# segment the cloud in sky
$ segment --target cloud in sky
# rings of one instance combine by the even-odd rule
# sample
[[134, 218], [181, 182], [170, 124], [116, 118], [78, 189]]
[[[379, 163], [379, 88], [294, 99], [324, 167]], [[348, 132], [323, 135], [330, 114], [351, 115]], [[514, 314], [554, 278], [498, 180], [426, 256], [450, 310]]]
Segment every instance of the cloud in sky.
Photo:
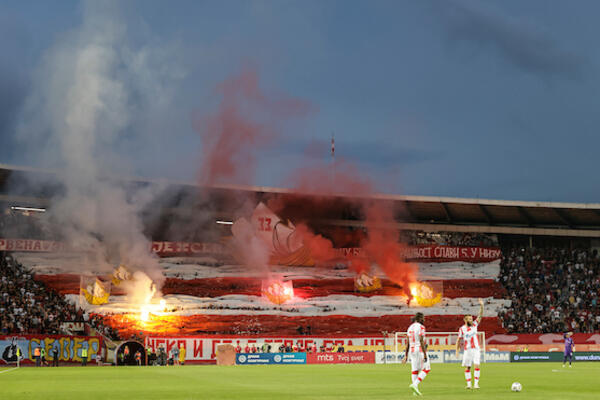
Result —
[[454, 41], [463, 41], [494, 52], [507, 62], [525, 72], [548, 78], [564, 78], [578, 80], [584, 77], [589, 67], [589, 61], [586, 56], [567, 48], [557, 39], [553, 33], [531, 19], [519, 18], [507, 14], [491, 3], [466, 0], [453, 0], [445, 3], [439, 10], [446, 27], [450, 39]]

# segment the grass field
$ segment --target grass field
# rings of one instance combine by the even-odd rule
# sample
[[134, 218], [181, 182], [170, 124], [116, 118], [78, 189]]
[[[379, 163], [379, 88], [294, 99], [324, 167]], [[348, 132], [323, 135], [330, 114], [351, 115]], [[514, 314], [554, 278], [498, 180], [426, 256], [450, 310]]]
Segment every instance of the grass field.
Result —
[[[408, 388], [410, 371], [407, 365], [280, 365], [276, 366], [239, 366], [231, 367], [209, 366], [161, 367], [80, 367], [0, 369], [0, 400], [36, 399], [126, 400], [145, 399], [313, 399], [408, 399], [414, 397]], [[481, 389], [468, 391], [464, 389], [463, 369], [457, 364], [433, 364], [431, 373], [420, 386], [425, 399], [504, 399], [508, 398], [535, 399], [600, 399], [600, 363], [578, 363], [570, 369], [556, 363], [501, 364], [487, 364], [482, 366]], [[512, 381], [521, 381], [524, 390], [519, 393], [510, 392]]]

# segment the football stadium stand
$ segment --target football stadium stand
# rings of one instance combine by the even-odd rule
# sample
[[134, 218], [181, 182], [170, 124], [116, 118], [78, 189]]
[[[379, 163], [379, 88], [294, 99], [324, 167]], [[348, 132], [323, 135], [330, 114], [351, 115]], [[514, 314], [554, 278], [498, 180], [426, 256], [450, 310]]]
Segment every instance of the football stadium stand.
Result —
[[[357, 284], [357, 274], [342, 261], [318, 267], [273, 265], [271, 272], [293, 283], [293, 301], [277, 303], [265, 293], [265, 279], [249, 274], [238, 262], [213, 250], [232, 232], [227, 225], [214, 229], [216, 220], [233, 221], [242, 202], [252, 199], [256, 204], [276, 202], [282, 219], [303, 221], [313, 230], [331, 240], [340, 252], [357, 252], [366, 227], [354, 199], [333, 195], [328, 201], [284, 189], [227, 186], [204, 188], [188, 184], [170, 184], [166, 198], [147, 206], [158, 208], [144, 216], [144, 232], [152, 241], [166, 279], [161, 289], [168, 305], [141, 325], [122, 289], [113, 287], [110, 303], [90, 306], [80, 302], [81, 274], [77, 260], [61, 246], [60, 228], [46, 211], [55, 195], [62, 191], [60, 184], [52, 180], [52, 172], [0, 166], [0, 250], [4, 250], [0, 288], [3, 333], [58, 332], [60, 320], [83, 321], [108, 337], [128, 338], [135, 334], [158, 332], [168, 335], [295, 335], [308, 332], [323, 335], [380, 334], [406, 325], [417, 310], [425, 313], [429, 331], [454, 331], [461, 325], [463, 315], [477, 313], [477, 297], [485, 298], [486, 308], [481, 328], [490, 334], [562, 332], [567, 329], [579, 332], [599, 331], [598, 297], [599, 293], [600, 204], [533, 202], [410, 196], [372, 195], [369, 201], [393, 204], [395, 225], [413, 256], [416, 278], [434, 295], [419, 304], [421, 295], [406, 299], [407, 289], [377, 270], [380, 288], [364, 291]], [[134, 188], [155, 184], [149, 181], [123, 181], [123, 186]], [[110, 281], [110, 272], [98, 271], [99, 278]], [[207, 204], [212, 205], [210, 220], [203, 211]], [[28, 186], [24, 181], [47, 182]]]

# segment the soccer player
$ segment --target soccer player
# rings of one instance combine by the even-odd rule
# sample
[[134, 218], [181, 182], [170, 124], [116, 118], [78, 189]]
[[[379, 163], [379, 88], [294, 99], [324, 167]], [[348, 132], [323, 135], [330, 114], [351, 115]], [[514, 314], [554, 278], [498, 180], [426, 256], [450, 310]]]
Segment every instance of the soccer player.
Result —
[[474, 389], [479, 389], [480, 367], [480, 348], [477, 335], [478, 327], [481, 321], [484, 309], [484, 305], [482, 299], [479, 299], [480, 310], [477, 318], [474, 322], [472, 315], [465, 315], [464, 320], [465, 324], [459, 329], [457, 342], [456, 343], [456, 356], [458, 358], [461, 341], [464, 342], [464, 351], [463, 355], [462, 366], [466, 367], [465, 372], [465, 377], [467, 384], [466, 389], [471, 389], [471, 366], [474, 365]]
[[405, 350], [405, 356], [402, 362], [406, 363], [410, 353], [412, 376], [412, 384], [408, 386], [413, 392], [414, 395], [422, 395], [418, 387], [420, 382], [422, 382], [430, 371], [430, 363], [427, 354], [427, 347], [424, 341], [424, 338], [426, 333], [424, 323], [424, 315], [421, 313], [417, 313], [413, 318], [413, 323], [408, 327], [407, 334], [408, 339]]
[[564, 358], [563, 363], [563, 367], [565, 367], [566, 362], [568, 357], [569, 359], [569, 367], [572, 367], [572, 356], [574, 349], [574, 342], [572, 337], [573, 333], [574, 332], [567, 332], [563, 335], [565, 340]]

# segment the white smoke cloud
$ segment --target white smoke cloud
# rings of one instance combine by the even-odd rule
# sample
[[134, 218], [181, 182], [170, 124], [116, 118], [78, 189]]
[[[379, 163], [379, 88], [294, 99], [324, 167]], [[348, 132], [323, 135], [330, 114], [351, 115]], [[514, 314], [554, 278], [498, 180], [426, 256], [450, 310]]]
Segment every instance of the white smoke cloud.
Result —
[[[33, 90], [28, 100], [17, 134], [22, 141], [32, 143], [32, 156], [42, 158], [42, 164], [57, 167], [66, 191], [54, 199], [49, 211], [53, 219], [60, 224], [62, 236], [73, 246], [95, 249], [94, 270], [100, 265], [107, 271], [119, 263], [124, 263], [135, 270], [144, 271], [159, 286], [163, 279], [156, 257], [152, 254], [149, 240], [144, 236], [140, 212], [155, 196], [157, 188], [139, 190], [134, 193], [119, 180], [110, 177], [131, 175], [135, 152], [144, 148], [141, 143], [152, 140], [151, 134], [135, 128], [136, 121], [168, 104], [174, 83], [183, 76], [181, 69], [167, 47], [162, 47], [151, 40], [144, 46], [135, 46], [128, 36], [128, 28], [115, 1], [88, 1], [83, 4], [83, 17], [81, 26], [61, 36], [46, 53], [33, 81]], [[43, 153], [34, 151], [43, 147]]]

